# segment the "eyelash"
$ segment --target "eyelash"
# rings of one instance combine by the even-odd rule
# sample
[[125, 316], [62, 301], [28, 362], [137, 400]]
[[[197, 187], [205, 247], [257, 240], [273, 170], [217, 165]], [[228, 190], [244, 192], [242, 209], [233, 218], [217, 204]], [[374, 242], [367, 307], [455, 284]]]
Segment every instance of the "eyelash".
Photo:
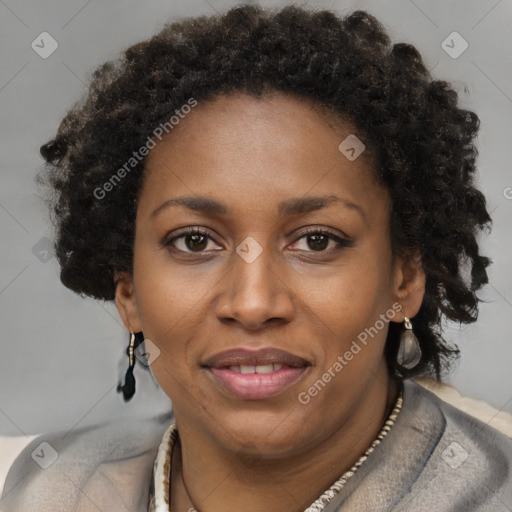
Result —
[[[351, 240], [345, 239], [327, 230], [320, 228], [309, 228], [300, 234], [300, 236], [292, 243], [295, 243], [307, 236], [312, 234], [319, 235], [324, 235], [338, 243], [337, 249], [344, 247], [351, 247], [353, 244]], [[192, 227], [187, 229], [178, 235], [168, 239], [166, 238], [161, 242], [164, 247], [172, 246], [173, 242], [188, 235], [197, 234], [203, 235], [217, 243], [215, 239], [206, 231], [197, 227]], [[207, 251], [184, 251], [177, 249], [180, 252], [187, 254], [201, 254]], [[316, 253], [323, 254], [332, 252], [333, 249], [329, 250], [313, 251], [303, 251], [310, 253]]]

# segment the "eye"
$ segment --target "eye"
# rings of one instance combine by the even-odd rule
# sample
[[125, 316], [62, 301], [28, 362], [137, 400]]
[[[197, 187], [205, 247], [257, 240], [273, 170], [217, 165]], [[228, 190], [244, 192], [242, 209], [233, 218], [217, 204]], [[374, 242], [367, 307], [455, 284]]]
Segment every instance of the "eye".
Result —
[[330, 252], [330, 250], [326, 250], [330, 242], [333, 241], [338, 245], [332, 248], [333, 249], [352, 246], [352, 240], [342, 238], [336, 234], [324, 229], [316, 228], [311, 228], [302, 233], [302, 234], [294, 244], [303, 239], [305, 239], [308, 247], [312, 249], [312, 251], [305, 250], [308, 252]]
[[[180, 234], [162, 242], [164, 246], [172, 246], [182, 252], [195, 253], [200, 253], [205, 251], [209, 240], [215, 241], [207, 231], [197, 227], [193, 227], [187, 229]], [[176, 244], [177, 241], [181, 242], [182, 247], [177, 247]]]

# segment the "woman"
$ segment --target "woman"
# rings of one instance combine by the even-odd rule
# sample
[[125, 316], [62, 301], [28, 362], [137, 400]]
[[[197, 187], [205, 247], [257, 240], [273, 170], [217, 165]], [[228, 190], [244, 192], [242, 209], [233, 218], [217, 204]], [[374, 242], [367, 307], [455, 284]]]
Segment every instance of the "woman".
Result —
[[[474, 185], [478, 116], [457, 106], [457, 95], [446, 82], [432, 80], [414, 46], [391, 42], [376, 18], [360, 10], [340, 20], [333, 13], [288, 7], [278, 12], [245, 6], [216, 17], [191, 19], [169, 25], [148, 41], [130, 47], [119, 61], [106, 63], [96, 71], [87, 98], [66, 115], [55, 138], [41, 148], [49, 172], [41, 179], [55, 192], [56, 248], [63, 285], [79, 294], [114, 301], [130, 335], [128, 372], [120, 390], [128, 401], [135, 391], [133, 367], [142, 347], [158, 383], [173, 402], [173, 413], [129, 425], [110, 424], [37, 438], [20, 454], [7, 479], [0, 510], [304, 511], [494, 511], [512, 508], [512, 442], [499, 432], [441, 401], [409, 378], [422, 375], [443, 376], [459, 353], [442, 337], [441, 324], [444, 318], [470, 324], [478, 317], [477, 291], [486, 283], [489, 259], [479, 254], [477, 233], [491, 223], [483, 195]], [[34, 464], [36, 457], [49, 462], [44, 472]]]

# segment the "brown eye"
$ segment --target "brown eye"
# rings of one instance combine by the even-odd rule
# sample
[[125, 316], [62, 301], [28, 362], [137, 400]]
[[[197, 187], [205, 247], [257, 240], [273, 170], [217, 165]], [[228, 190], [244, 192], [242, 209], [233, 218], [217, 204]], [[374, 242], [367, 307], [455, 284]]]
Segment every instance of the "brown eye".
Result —
[[322, 229], [310, 229], [301, 235], [294, 244], [297, 244], [300, 240], [305, 239], [307, 248], [303, 250], [306, 252], [330, 252], [330, 250], [325, 250], [329, 247], [329, 242], [333, 241], [336, 245], [331, 249], [335, 250], [344, 247], [349, 247], [353, 245], [351, 240], [342, 238], [336, 234]]
[[314, 234], [312, 235], [306, 235], [308, 242], [308, 246], [314, 250], [318, 250], [322, 251], [328, 246], [329, 242], [329, 237], [323, 234]]
[[190, 235], [184, 235], [185, 246], [193, 251], [198, 250], [200, 251], [205, 249], [208, 243], [208, 239], [205, 235], [199, 234], [194, 234]]
[[171, 246], [179, 251], [187, 253], [199, 253], [204, 252], [207, 247], [210, 240], [214, 241], [209, 233], [198, 228], [191, 228], [177, 236], [163, 242], [163, 246]]

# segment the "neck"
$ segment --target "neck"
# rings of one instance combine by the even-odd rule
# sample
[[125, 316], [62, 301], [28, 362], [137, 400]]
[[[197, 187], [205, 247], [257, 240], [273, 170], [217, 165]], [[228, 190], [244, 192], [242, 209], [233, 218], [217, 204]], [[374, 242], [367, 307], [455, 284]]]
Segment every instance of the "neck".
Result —
[[180, 439], [173, 453], [171, 479], [171, 511], [232, 512], [243, 510], [247, 512], [276, 512], [284, 510], [302, 512], [361, 457], [377, 436], [391, 411], [399, 394], [399, 386], [387, 377], [385, 386], [381, 378], [376, 378], [374, 386], [365, 394], [357, 408], [346, 422], [330, 437], [310, 450], [282, 460], [260, 458], [242, 457], [229, 453], [220, 453], [214, 439], [205, 435], [199, 439], [195, 429], [193, 437], [188, 436], [189, 428], [180, 426]]

